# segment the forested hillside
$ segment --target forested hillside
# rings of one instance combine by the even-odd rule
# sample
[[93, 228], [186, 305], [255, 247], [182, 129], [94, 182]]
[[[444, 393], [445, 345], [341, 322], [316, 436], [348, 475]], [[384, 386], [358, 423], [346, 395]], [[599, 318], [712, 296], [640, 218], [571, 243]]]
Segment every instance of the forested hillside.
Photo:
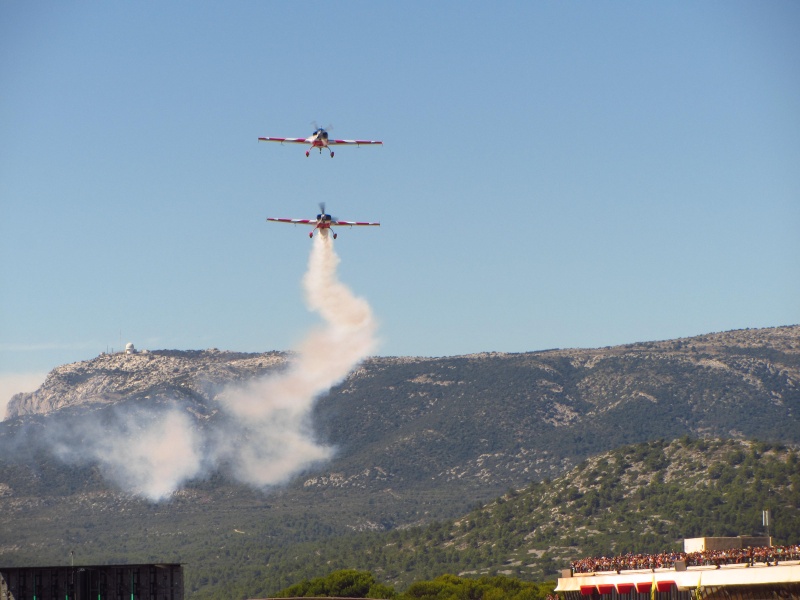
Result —
[[401, 588], [416, 580], [431, 579], [443, 573], [482, 575], [505, 574], [532, 581], [552, 579], [573, 560], [589, 556], [682, 550], [682, 540], [689, 537], [762, 535], [761, 510], [770, 509], [774, 519], [770, 533], [777, 544], [797, 543], [800, 538], [800, 461], [797, 450], [771, 444], [738, 440], [700, 440], [686, 437], [672, 442], [658, 441], [622, 447], [587, 460], [560, 477], [511, 491], [457, 519], [442, 521], [427, 526], [337, 537], [320, 544], [304, 544], [286, 553], [271, 554], [269, 564], [259, 570], [261, 574], [237, 581], [237, 594], [254, 596], [338, 569], [353, 568], [371, 571], [379, 580]]

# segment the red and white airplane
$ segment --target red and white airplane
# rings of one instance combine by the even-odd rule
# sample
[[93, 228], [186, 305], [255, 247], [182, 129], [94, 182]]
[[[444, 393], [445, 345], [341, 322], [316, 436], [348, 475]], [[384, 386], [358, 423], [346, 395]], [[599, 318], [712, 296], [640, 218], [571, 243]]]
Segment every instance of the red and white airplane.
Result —
[[[314, 231], [319, 230], [321, 235], [327, 236], [331, 227], [338, 226], [380, 226], [379, 222], [363, 222], [345, 221], [334, 218], [329, 214], [325, 214], [325, 203], [319, 203], [321, 213], [316, 216], [316, 219], [298, 219], [276, 218], [267, 218], [267, 221], [295, 224], [303, 224], [314, 225], [314, 229], [309, 233], [309, 237], [313, 238]], [[337, 234], [333, 232], [333, 238], [337, 239]]]
[[307, 138], [290, 138], [268, 137], [259, 137], [258, 141], [289, 143], [310, 144], [311, 148], [305, 152], [308, 158], [311, 149], [318, 148], [320, 153], [324, 147], [329, 150], [331, 159], [334, 155], [334, 151], [328, 146], [339, 145], [382, 145], [382, 141], [364, 140], [356, 140], [330, 139], [327, 131], [322, 128], [316, 128], [312, 135]]

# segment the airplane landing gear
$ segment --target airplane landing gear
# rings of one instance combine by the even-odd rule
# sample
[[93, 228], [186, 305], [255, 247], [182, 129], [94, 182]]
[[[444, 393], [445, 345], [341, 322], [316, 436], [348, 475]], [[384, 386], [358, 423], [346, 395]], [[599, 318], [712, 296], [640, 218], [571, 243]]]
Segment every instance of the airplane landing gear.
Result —
[[313, 232], [310, 232], [309, 235], [310, 238], [313, 238]]
[[305, 157], [309, 157], [310, 152], [308, 151], [306, 151], [305, 155], [307, 156]]
[[332, 150], [330, 153], [330, 157], [332, 158], [334, 157], [334, 153]]
[[334, 239], [336, 239], [338, 235], [339, 234], [334, 233], [333, 236]]

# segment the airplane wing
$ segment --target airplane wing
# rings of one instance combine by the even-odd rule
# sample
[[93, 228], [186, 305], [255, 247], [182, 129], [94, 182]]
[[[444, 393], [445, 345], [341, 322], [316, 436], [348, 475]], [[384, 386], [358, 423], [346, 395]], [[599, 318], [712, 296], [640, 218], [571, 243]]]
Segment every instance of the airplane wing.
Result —
[[333, 139], [328, 141], [328, 145], [368, 145], [373, 144], [381, 145], [384, 143], [382, 141], [362, 140], [351, 140], [337, 139]]
[[298, 219], [276, 218], [267, 218], [267, 221], [280, 222], [284, 223], [299, 224], [315, 224], [317, 223], [316, 219]]
[[331, 221], [330, 225], [333, 226], [378, 226], [381, 224], [378, 222], [357, 222], [349, 221], [337, 220], [335, 221]]
[[302, 144], [310, 143], [310, 140], [306, 138], [290, 138], [268, 137], [259, 137], [258, 141], [276, 142], [285, 143], [304, 143]]

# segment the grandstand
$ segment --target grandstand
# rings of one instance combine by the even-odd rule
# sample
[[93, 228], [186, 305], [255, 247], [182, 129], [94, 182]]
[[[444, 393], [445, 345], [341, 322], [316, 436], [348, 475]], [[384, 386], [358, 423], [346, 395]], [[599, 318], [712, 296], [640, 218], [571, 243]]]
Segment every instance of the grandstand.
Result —
[[[631, 554], [614, 557], [600, 557], [575, 561], [570, 569], [563, 571], [555, 591], [566, 600], [587, 600], [587, 596], [606, 596], [602, 600], [727, 600], [800, 600], [800, 545], [788, 546], [750, 546], [749, 543], [762, 541], [757, 538], [700, 538], [684, 541], [684, 552], [669, 552], [655, 555]], [[694, 548], [703, 548], [686, 552]]]

